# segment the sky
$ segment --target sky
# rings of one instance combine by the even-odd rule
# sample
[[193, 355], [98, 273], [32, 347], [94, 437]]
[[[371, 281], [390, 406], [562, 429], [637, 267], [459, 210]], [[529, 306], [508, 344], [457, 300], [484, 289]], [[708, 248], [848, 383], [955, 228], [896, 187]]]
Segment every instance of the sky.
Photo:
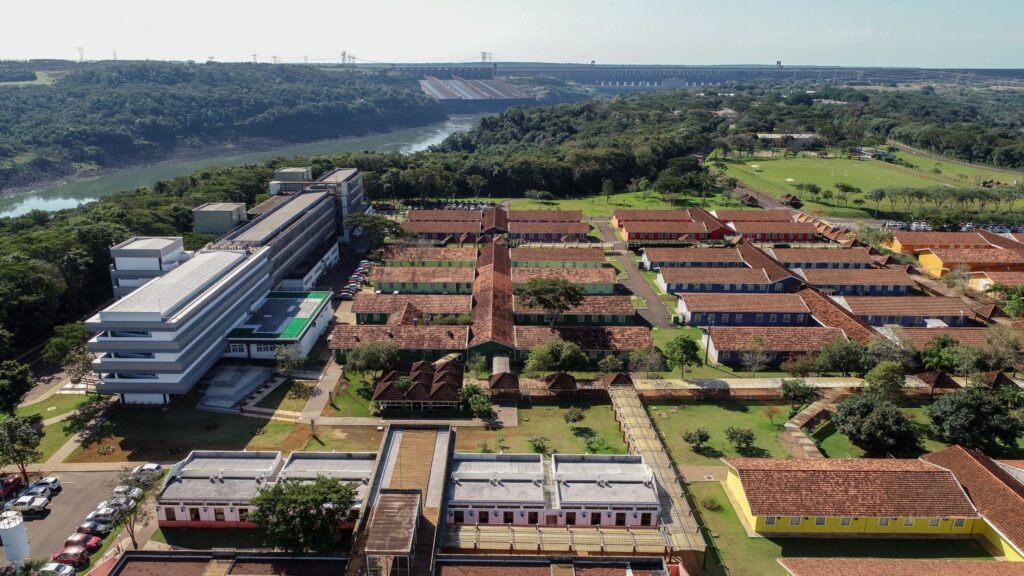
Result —
[[255, 53], [257, 61], [339, 62], [343, 51], [356, 56], [358, 62], [436, 62], [479, 61], [481, 51], [491, 52], [495, 61], [588, 62], [612, 64], [772, 64], [781, 59], [786, 64], [1007, 68], [1024, 67], [1024, 0], [385, 0], [88, 0], [11, 0], [0, 11], [4, 31], [0, 38], [0, 59], [56, 58], [77, 59], [80, 46], [88, 59], [138, 59], [250, 61]]

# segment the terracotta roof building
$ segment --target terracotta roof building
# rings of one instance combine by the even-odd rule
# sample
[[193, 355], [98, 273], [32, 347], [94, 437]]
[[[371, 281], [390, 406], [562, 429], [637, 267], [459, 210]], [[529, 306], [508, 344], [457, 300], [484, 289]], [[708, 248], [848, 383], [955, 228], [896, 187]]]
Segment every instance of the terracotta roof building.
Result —
[[639, 222], [643, 221], [654, 222], [680, 222], [693, 221], [694, 219], [688, 210], [655, 210], [633, 209], [615, 209], [613, 213], [611, 221], [612, 226], [621, 227], [627, 222]]
[[826, 536], [834, 534], [890, 534], [950, 536], [971, 534], [978, 513], [952, 473], [941, 467], [917, 459], [819, 459], [723, 458], [729, 468], [726, 486], [739, 505], [737, 510], [747, 525], [762, 534], [782, 533], [805, 536]]
[[534, 222], [514, 221], [509, 223], [507, 229], [509, 237], [516, 240], [548, 242], [578, 242], [584, 240], [590, 231], [590, 224], [583, 222], [566, 222], [562, 221], [548, 222]]
[[475, 271], [471, 268], [423, 267], [401, 267], [381, 266], [373, 269], [371, 276], [375, 289], [384, 292], [435, 294], [470, 294], [475, 275]]
[[872, 326], [880, 326], [892, 324], [907, 327], [915, 327], [938, 326], [940, 322], [948, 326], [964, 326], [975, 318], [975, 314], [968, 304], [958, 297], [920, 296], [893, 297], [879, 296], [852, 296], [846, 297], [838, 296], [836, 301]]
[[962, 345], [984, 349], [988, 347], [987, 341], [990, 333], [987, 328], [975, 328], [971, 327], [963, 328], [948, 327], [950, 328], [936, 327], [934, 328], [907, 328], [897, 329], [896, 334], [902, 338], [917, 351], [922, 351], [934, 339], [943, 336], [948, 336]]
[[581, 211], [575, 210], [512, 210], [508, 212], [508, 222], [570, 222], [577, 223], [583, 221], [583, 215]]
[[553, 329], [546, 326], [515, 326], [516, 359], [525, 361], [530, 350], [550, 340], [563, 340], [573, 342], [579, 345], [591, 360], [597, 360], [609, 354], [624, 358], [633, 350], [649, 348], [654, 345], [649, 329], [645, 327], [615, 326], [605, 327], [557, 327]]
[[482, 248], [478, 268], [478, 276], [473, 285], [473, 295], [475, 304], [471, 315], [473, 322], [470, 346], [480, 353], [489, 354], [497, 351], [510, 352], [515, 348], [515, 337], [513, 325], [513, 288], [511, 276], [511, 261], [507, 245], [501, 238]]
[[513, 286], [518, 286], [526, 283], [534, 279], [562, 279], [581, 286], [589, 294], [612, 294], [617, 280], [617, 274], [615, 269], [611, 267], [591, 268], [535, 268], [520, 267], [511, 269], [511, 278]]
[[683, 267], [709, 268], [724, 267], [744, 267], [748, 266], [737, 248], [705, 248], [689, 247], [685, 248], [667, 247], [648, 247], [643, 249], [643, 253], [641, 258], [642, 268], [649, 270], [654, 270], [662, 268]]
[[784, 557], [777, 560], [787, 570], [790, 576], [845, 576], [849, 575], [862, 576], [1024, 576], [1024, 564], [979, 560], [935, 559], [850, 558], [833, 558], [829, 557], [795, 558]]
[[356, 294], [353, 300], [351, 311], [356, 314], [357, 324], [376, 323], [385, 323], [390, 315], [401, 310], [409, 303], [428, 317], [469, 314], [472, 308], [472, 297], [468, 295], [401, 294], [379, 294], [364, 291]]
[[810, 310], [813, 317], [818, 323], [825, 327], [841, 329], [849, 340], [865, 345], [873, 338], [877, 337], [877, 333], [868, 324], [846, 309], [838, 305], [834, 300], [823, 295], [815, 289], [810, 287], [802, 290], [798, 293]]
[[695, 292], [781, 292], [789, 289], [784, 283], [773, 281], [764, 268], [664, 268], [657, 273], [656, 282], [666, 293]]
[[392, 409], [420, 411], [420, 410], [457, 409], [461, 404], [460, 391], [462, 387], [465, 369], [465, 365], [458, 360], [442, 359], [434, 362], [420, 361], [388, 371], [376, 383], [372, 399], [382, 410]]
[[907, 295], [915, 285], [914, 278], [902, 269], [858, 269], [846, 270], [824, 269], [799, 269], [798, 272], [809, 284], [813, 285], [823, 292], [841, 295]]
[[1006, 286], [1024, 286], [1024, 272], [1009, 272], [987, 271], [982, 271], [978, 272], [971, 272], [969, 282], [969, 286], [976, 291], [983, 292], [987, 290], [995, 284], [1000, 284]]
[[[586, 297], [581, 305], [570, 309], [558, 316], [557, 325], [619, 325], [634, 324], [636, 317], [636, 311], [629, 296], [623, 295], [602, 296], [595, 295]], [[544, 309], [529, 307], [521, 304], [518, 298], [513, 298], [513, 308], [516, 324], [542, 324], [546, 322]]]
[[849, 248], [845, 249], [827, 248], [773, 248], [769, 252], [777, 261], [789, 268], [832, 268], [839, 269], [862, 268], [874, 268], [875, 260], [866, 248]]
[[385, 266], [402, 266], [425, 267], [430, 266], [453, 267], [474, 267], [477, 259], [477, 248], [470, 247], [393, 246], [386, 250], [383, 256]]
[[453, 237], [458, 238], [464, 235], [468, 236], [469, 240], [474, 240], [481, 232], [481, 221], [474, 221], [407, 221], [400, 224], [406, 232], [428, 239], [437, 240]]
[[717, 239], [723, 236], [720, 228], [710, 228], [703, 222], [672, 220], [670, 221], [627, 221], [621, 225], [623, 239], [627, 241], [641, 241], [648, 240], [652, 241], [667, 240], [673, 241], [684, 240], [699, 241], [709, 239]]
[[911, 253], [925, 249], [997, 248], [1018, 249], [1024, 248], [1024, 244], [1020, 244], [1012, 239], [997, 235], [986, 231], [964, 232], [929, 232], [895, 231], [891, 242], [888, 247], [895, 252], [902, 253]]
[[937, 278], [942, 277], [954, 269], [962, 268], [972, 272], [1024, 272], [1024, 245], [1019, 249], [975, 248], [930, 248], [917, 251], [917, 256], [922, 268], [930, 275]]
[[733, 222], [793, 222], [792, 213], [786, 209], [767, 209], [745, 210], [726, 210], [716, 209], [712, 213], [718, 220], [724, 223]]
[[361, 344], [372, 342], [390, 342], [400, 350], [405, 358], [410, 360], [427, 359], [433, 360], [450, 353], [464, 354], [468, 344], [470, 327], [466, 326], [411, 325], [336, 325], [330, 335], [328, 347], [335, 352], [336, 359], [341, 362], [348, 351]]
[[602, 248], [524, 248], [511, 248], [512, 267], [602, 267], [606, 261]]
[[818, 351], [833, 341], [847, 339], [843, 331], [837, 328], [817, 327], [769, 327], [753, 326], [737, 327], [733, 326], [721, 327], [713, 326], [704, 331], [702, 339], [711, 359], [720, 364], [742, 365], [749, 360], [747, 355], [752, 352], [765, 352], [765, 365], [776, 365], [793, 356]]
[[677, 306], [678, 312], [689, 326], [806, 326], [811, 318], [810, 310], [798, 294], [734, 294], [684, 293], [679, 295]]
[[951, 471], [987, 525], [988, 530], [976, 530], [991, 546], [1011, 560], [1024, 561], [1024, 485], [1007, 467], [978, 452], [958, 446], [954, 446], [922, 456], [922, 460]]
[[420, 221], [435, 222], [470, 221], [481, 222], [483, 213], [479, 210], [409, 210], [406, 215], [407, 220], [411, 222]]
[[771, 222], [741, 221], [729, 223], [731, 228], [749, 240], [761, 242], [787, 242], [810, 241], [817, 239], [818, 232], [812, 224], [797, 222]]

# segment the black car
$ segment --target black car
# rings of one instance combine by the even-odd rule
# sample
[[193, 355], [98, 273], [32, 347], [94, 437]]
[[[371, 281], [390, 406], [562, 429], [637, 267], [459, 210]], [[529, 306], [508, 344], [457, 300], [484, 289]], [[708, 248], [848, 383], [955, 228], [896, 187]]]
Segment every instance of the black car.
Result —
[[86, 521], [79, 526], [76, 531], [81, 533], [98, 536], [102, 538], [106, 536], [110, 533], [111, 529], [109, 525], [97, 522], [90, 521]]

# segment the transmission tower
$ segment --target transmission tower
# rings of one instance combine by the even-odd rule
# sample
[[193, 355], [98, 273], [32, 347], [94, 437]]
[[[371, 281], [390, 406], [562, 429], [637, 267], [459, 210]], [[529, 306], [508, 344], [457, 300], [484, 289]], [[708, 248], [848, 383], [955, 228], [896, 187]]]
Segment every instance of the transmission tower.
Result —
[[85, 47], [81, 46], [76, 48], [78, 52], [79, 56], [79, 63], [83, 63], [84, 61], [84, 53]]
[[273, 57], [272, 55], [272, 62], [275, 64], [279, 64], [279, 60], [278, 56], [274, 55]]
[[302, 56], [305, 65], [306, 63], [308, 66], [308, 57], [307, 55], [303, 55], [303, 58]]
[[254, 53], [252, 55], [252, 61], [255, 65], [257, 62], [257, 55], [258, 54]]

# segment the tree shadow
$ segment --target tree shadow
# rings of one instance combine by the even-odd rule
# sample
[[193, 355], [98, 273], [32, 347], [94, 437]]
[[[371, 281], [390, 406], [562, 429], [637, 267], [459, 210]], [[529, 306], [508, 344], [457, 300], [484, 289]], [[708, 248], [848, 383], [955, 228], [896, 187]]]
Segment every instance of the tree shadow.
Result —
[[766, 450], [756, 446], [750, 446], [752, 447], [736, 448], [737, 453], [744, 457], [759, 458], [764, 458], [769, 456], [771, 454]]
[[597, 437], [597, 433], [593, 428], [585, 426], [579, 427], [572, 427], [572, 432], [575, 437], [579, 438], [584, 441], [593, 439]]
[[725, 455], [723, 452], [711, 446], [706, 445], [698, 448], [693, 448], [693, 451], [697, 454], [704, 457], [712, 459], [716, 459], [720, 458]]
[[723, 402], [718, 404], [718, 406], [725, 410], [732, 412], [749, 413], [751, 408], [748, 405], [740, 403], [729, 401], [731, 402]]

